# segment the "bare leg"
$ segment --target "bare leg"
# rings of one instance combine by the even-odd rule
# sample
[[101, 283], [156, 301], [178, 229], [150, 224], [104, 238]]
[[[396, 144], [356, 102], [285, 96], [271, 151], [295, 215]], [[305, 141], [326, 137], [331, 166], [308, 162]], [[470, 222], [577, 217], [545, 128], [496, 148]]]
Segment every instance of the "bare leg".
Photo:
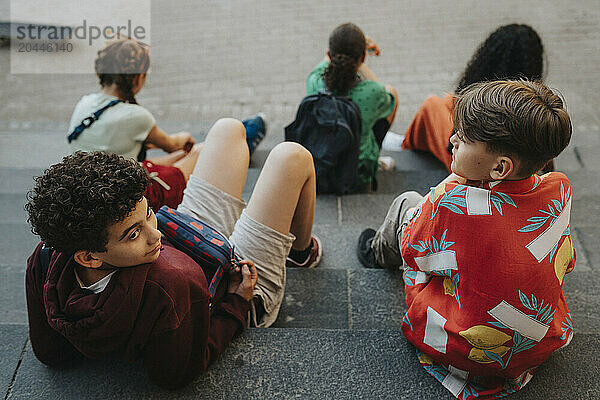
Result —
[[190, 151], [173, 164], [173, 166], [179, 168], [185, 176], [186, 182], [194, 170], [194, 168], [203, 146], [203, 143], [199, 143], [194, 145]]
[[316, 181], [312, 157], [306, 149], [297, 143], [285, 142], [276, 146], [271, 152], [268, 157], [257, 182], [246, 211], [251, 218], [284, 234], [290, 232], [297, 237], [291, 248], [299, 250], [307, 248], [310, 243], [315, 208], [316, 194]]
[[386, 85], [386, 90], [388, 90], [393, 95], [395, 102], [393, 111], [390, 114], [387, 118], [391, 128], [391, 126], [394, 121], [398, 107], [398, 94], [396, 90], [392, 86], [388, 85]]
[[187, 154], [183, 150], [179, 150], [174, 152], [159, 156], [146, 159], [150, 162], [159, 165], [167, 166], [171, 166], [185, 156]]
[[193, 174], [234, 197], [240, 199], [245, 185], [249, 160], [249, 153], [246, 141], [245, 128], [241, 122], [232, 118], [224, 118], [219, 120], [211, 127], [194, 167]]
[[193, 171], [199, 154], [202, 149], [203, 143], [195, 144], [190, 151], [186, 153], [184, 150], [180, 150], [161, 156], [151, 158], [146, 160], [152, 163], [165, 166], [173, 166], [178, 168], [183, 172], [186, 182]]

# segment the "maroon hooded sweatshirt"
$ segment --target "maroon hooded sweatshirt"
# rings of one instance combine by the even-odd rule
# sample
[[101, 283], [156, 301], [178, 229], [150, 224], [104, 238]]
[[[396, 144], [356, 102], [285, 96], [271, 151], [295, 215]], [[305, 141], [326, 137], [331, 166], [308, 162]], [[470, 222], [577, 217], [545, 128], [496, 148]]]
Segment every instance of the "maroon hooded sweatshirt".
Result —
[[240, 296], [226, 293], [226, 279], [221, 282], [210, 311], [207, 280], [201, 268], [191, 258], [166, 243], [157, 260], [153, 263], [118, 269], [105, 289], [97, 294], [80, 287], [74, 272], [76, 264], [72, 255], [51, 251], [50, 263], [45, 279], [40, 264], [40, 243], [28, 260], [26, 275], [26, 291], [31, 345], [36, 356], [42, 362], [51, 366], [65, 364], [83, 356], [94, 359], [117, 357], [132, 361], [142, 358], [150, 378], [157, 385], [167, 388], [176, 388], [185, 385], [205, 370], [227, 346], [234, 336], [246, 327], [250, 303]]

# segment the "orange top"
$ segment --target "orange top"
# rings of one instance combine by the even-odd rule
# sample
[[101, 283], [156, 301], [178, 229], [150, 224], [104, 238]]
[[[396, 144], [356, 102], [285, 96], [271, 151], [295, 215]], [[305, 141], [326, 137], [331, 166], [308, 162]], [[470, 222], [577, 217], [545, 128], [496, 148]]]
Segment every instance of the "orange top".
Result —
[[452, 115], [453, 101], [453, 94], [448, 94], [443, 98], [433, 95], [429, 96], [423, 103], [417, 112], [411, 124], [405, 134], [405, 138], [402, 144], [403, 149], [427, 151], [431, 153], [437, 158], [444, 163], [449, 172], [452, 158], [447, 149], [453, 129]]

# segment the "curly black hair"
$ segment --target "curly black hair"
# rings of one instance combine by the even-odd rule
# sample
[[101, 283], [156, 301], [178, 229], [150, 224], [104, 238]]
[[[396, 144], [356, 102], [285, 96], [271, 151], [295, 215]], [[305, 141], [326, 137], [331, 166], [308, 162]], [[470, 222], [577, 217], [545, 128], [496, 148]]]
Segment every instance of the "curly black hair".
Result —
[[25, 206], [33, 233], [39, 235], [46, 244], [56, 250], [67, 253], [73, 253], [79, 250], [84, 250], [100, 252], [106, 250], [109, 226], [123, 220], [133, 211], [151, 182], [146, 170], [136, 161], [113, 154], [98, 152], [76, 152], [46, 170], [43, 175], [35, 178], [35, 186], [27, 195], [28, 202]]
[[518, 79], [539, 80], [543, 79], [544, 55], [544, 50], [541, 39], [532, 27], [522, 24], [508, 24], [500, 27], [490, 34], [487, 38], [478, 48], [460, 77], [456, 92], [459, 92], [470, 84], [478, 82], [502, 79]]
[[98, 51], [98, 55], [95, 61], [95, 71], [99, 78], [100, 86], [104, 87], [116, 84], [120, 95], [124, 101], [133, 104], [137, 104], [132, 88], [134, 79], [137, 75], [146, 73], [149, 68], [150, 62], [148, 50], [140, 43], [130, 39], [119, 39], [109, 43], [102, 49]]
[[323, 75], [326, 87], [334, 93], [345, 94], [355, 85], [357, 78], [357, 70], [365, 53], [366, 45], [366, 39], [361, 29], [353, 23], [345, 23], [334, 29], [329, 38], [329, 51], [331, 60]]

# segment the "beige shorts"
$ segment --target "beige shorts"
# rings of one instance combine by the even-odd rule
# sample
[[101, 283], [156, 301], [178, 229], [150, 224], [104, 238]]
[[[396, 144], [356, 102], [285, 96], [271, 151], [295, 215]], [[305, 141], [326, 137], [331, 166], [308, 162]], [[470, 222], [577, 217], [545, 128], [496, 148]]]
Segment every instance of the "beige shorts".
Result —
[[277, 317], [283, 298], [286, 281], [286, 269], [285, 264], [288, 253], [295, 238], [292, 234], [285, 235], [273, 229], [250, 218], [245, 211], [245, 202], [232, 196], [203, 180], [192, 175], [189, 180], [185, 189], [182, 203], [178, 206], [178, 210], [205, 222], [213, 227], [229, 239], [236, 252], [241, 258], [250, 260], [254, 262], [258, 273], [258, 279], [251, 305], [249, 325], [256, 327], [267, 327], [273, 324]]

